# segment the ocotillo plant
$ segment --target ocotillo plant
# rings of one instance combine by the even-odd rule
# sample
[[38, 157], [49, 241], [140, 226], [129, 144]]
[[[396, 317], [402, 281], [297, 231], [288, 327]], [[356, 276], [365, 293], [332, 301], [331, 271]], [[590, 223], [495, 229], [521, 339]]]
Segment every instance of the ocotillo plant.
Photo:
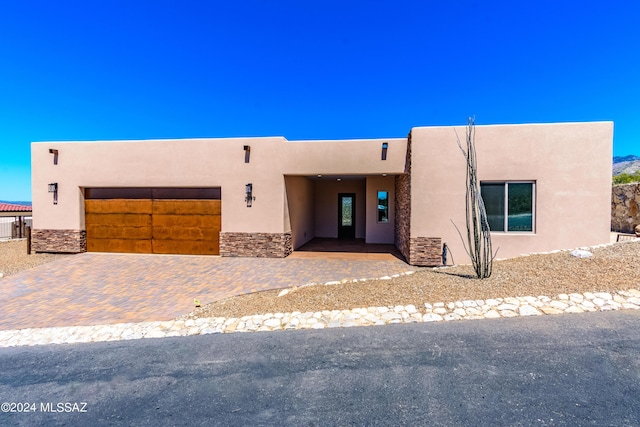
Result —
[[477, 277], [481, 279], [491, 277], [494, 255], [492, 251], [491, 235], [485, 207], [481, 194], [479, 182], [477, 178], [475, 139], [475, 119], [470, 117], [467, 124], [466, 133], [466, 148], [465, 150], [456, 132], [458, 145], [466, 160], [466, 213], [467, 243], [466, 245], [459, 230], [456, 225], [466, 251], [470, 258]]

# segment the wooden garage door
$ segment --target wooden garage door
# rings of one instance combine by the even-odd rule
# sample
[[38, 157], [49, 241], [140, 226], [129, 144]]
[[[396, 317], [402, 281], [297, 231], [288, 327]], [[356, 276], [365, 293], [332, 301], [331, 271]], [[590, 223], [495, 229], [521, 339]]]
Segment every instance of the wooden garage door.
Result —
[[134, 199], [92, 199], [85, 201], [85, 220], [87, 236], [87, 250], [91, 252], [117, 252], [171, 254], [219, 254], [219, 234], [221, 227], [221, 200]]

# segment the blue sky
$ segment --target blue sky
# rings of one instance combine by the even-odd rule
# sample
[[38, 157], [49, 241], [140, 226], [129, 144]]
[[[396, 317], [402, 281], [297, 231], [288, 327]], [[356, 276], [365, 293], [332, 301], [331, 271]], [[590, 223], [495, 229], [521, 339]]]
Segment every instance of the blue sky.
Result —
[[614, 120], [614, 155], [640, 154], [640, 24], [640, 4], [637, 0], [595, 1], [346, 1], [190, 1], [27, 1], [0, 1], [0, 200], [30, 200], [30, 142], [37, 141], [250, 136], [283, 136], [290, 140], [404, 137], [413, 126], [465, 124], [467, 116], [475, 115], [477, 124]]

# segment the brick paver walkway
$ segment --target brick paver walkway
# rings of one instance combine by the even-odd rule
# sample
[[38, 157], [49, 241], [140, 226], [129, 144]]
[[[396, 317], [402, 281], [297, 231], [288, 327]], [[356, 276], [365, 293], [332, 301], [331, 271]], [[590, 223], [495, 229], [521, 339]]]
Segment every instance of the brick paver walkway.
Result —
[[194, 298], [205, 303], [236, 295], [309, 283], [322, 283], [335, 280], [362, 278], [377, 278], [415, 269], [392, 256], [372, 260], [355, 257], [340, 259], [321, 257], [275, 259], [255, 258], [227, 258], [204, 256], [191, 256], [82, 253], [46, 264], [0, 279], [0, 330], [42, 327], [88, 325], [169, 320], [192, 311]]

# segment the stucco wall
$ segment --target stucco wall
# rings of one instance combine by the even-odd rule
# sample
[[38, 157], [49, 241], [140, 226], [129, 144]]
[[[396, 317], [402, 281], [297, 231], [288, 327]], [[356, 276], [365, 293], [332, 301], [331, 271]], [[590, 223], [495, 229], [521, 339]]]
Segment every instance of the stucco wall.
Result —
[[294, 250], [298, 248], [310, 240], [315, 236], [315, 201], [314, 184], [312, 180], [306, 177], [300, 176], [285, 176], [285, 184], [287, 195], [286, 197], [292, 238], [292, 245]]
[[[379, 244], [394, 244], [395, 205], [395, 199], [394, 176], [369, 176], [366, 181], [366, 243]], [[388, 192], [389, 213], [389, 222], [385, 223], [378, 222], [377, 213], [377, 191], [384, 191]]]
[[[572, 248], [609, 242], [610, 214], [612, 141], [613, 124], [609, 122], [583, 123], [476, 126], [476, 144], [479, 181], [532, 180], [536, 182], [536, 216], [535, 233], [492, 233], [493, 248], [499, 248], [498, 257], [511, 257], [526, 253]], [[452, 126], [412, 129], [411, 224], [411, 237], [439, 237], [450, 247], [457, 263], [468, 261], [459, 237], [452, 222], [465, 231], [465, 161], [456, 143], [456, 135]], [[464, 144], [465, 127], [456, 127], [458, 135]]]
[[[395, 138], [393, 139], [356, 140], [326, 141], [287, 141], [281, 155], [285, 156], [284, 168], [282, 172], [286, 175], [328, 175], [332, 174], [353, 175], [395, 174], [404, 172], [407, 138]], [[381, 159], [382, 145], [385, 141], [388, 145], [386, 161]]]
[[315, 233], [316, 237], [334, 238], [338, 238], [338, 193], [354, 193], [356, 198], [355, 220], [356, 230], [355, 229], [356, 238], [364, 238], [366, 229], [366, 214], [365, 210], [366, 182], [365, 178], [342, 179], [340, 182], [336, 178], [329, 177], [315, 181], [315, 214], [316, 224]]
[[612, 186], [611, 210], [611, 230], [624, 233], [634, 233], [635, 226], [640, 225], [640, 183], [626, 184]]
[[[284, 187], [280, 157], [269, 155], [283, 142], [283, 138], [239, 139], [205, 140], [207, 139], [78, 143], [32, 143], [32, 169], [34, 229], [84, 229], [83, 187], [222, 187], [222, 229], [226, 231], [273, 232], [283, 232]], [[251, 208], [247, 208], [244, 200], [246, 183], [253, 183], [255, 200]], [[47, 193], [47, 185], [51, 181], [59, 184], [58, 204], [53, 206], [51, 194]], [[250, 163], [245, 163], [243, 145], [252, 144]], [[59, 149], [58, 165], [53, 165], [53, 155], [48, 153], [49, 148]]]
[[[83, 189], [87, 187], [222, 187], [222, 231], [227, 232], [281, 233], [290, 231], [290, 221], [286, 220], [287, 201], [283, 175], [291, 175], [401, 173], [404, 169], [404, 153], [406, 149], [406, 138], [387, 139], [334, 141], [302, 141], [290, 142], [281, 137], [260, 138], [183, 139], [173, 140], [75, 142], [44, 142], [32, 144], [32, 190], [34, 229], [61, 230], [84, 230], [84, 208]], [[252, 183], [255, 200], [251, 208], [247, 208], [244, 200], [246, 183]], [[59, 183], [58, 204], [53, 206], [52, 195], [47, 192], [47, 183]], [[381, 144], [388, 142], [387, 160], [381, 160]], [[250, 163], [245, 163], [244, 144], [251, 146]], [[54, 165], [49, 149], [58, 149], [58, 164]], [[363, 238], [365, 224], [363, 219], [358, 235]], [[364, 203], [364, 197], [360, 197], [357, 203]], [[359, 212], [364, 215], [363, 204]]]

